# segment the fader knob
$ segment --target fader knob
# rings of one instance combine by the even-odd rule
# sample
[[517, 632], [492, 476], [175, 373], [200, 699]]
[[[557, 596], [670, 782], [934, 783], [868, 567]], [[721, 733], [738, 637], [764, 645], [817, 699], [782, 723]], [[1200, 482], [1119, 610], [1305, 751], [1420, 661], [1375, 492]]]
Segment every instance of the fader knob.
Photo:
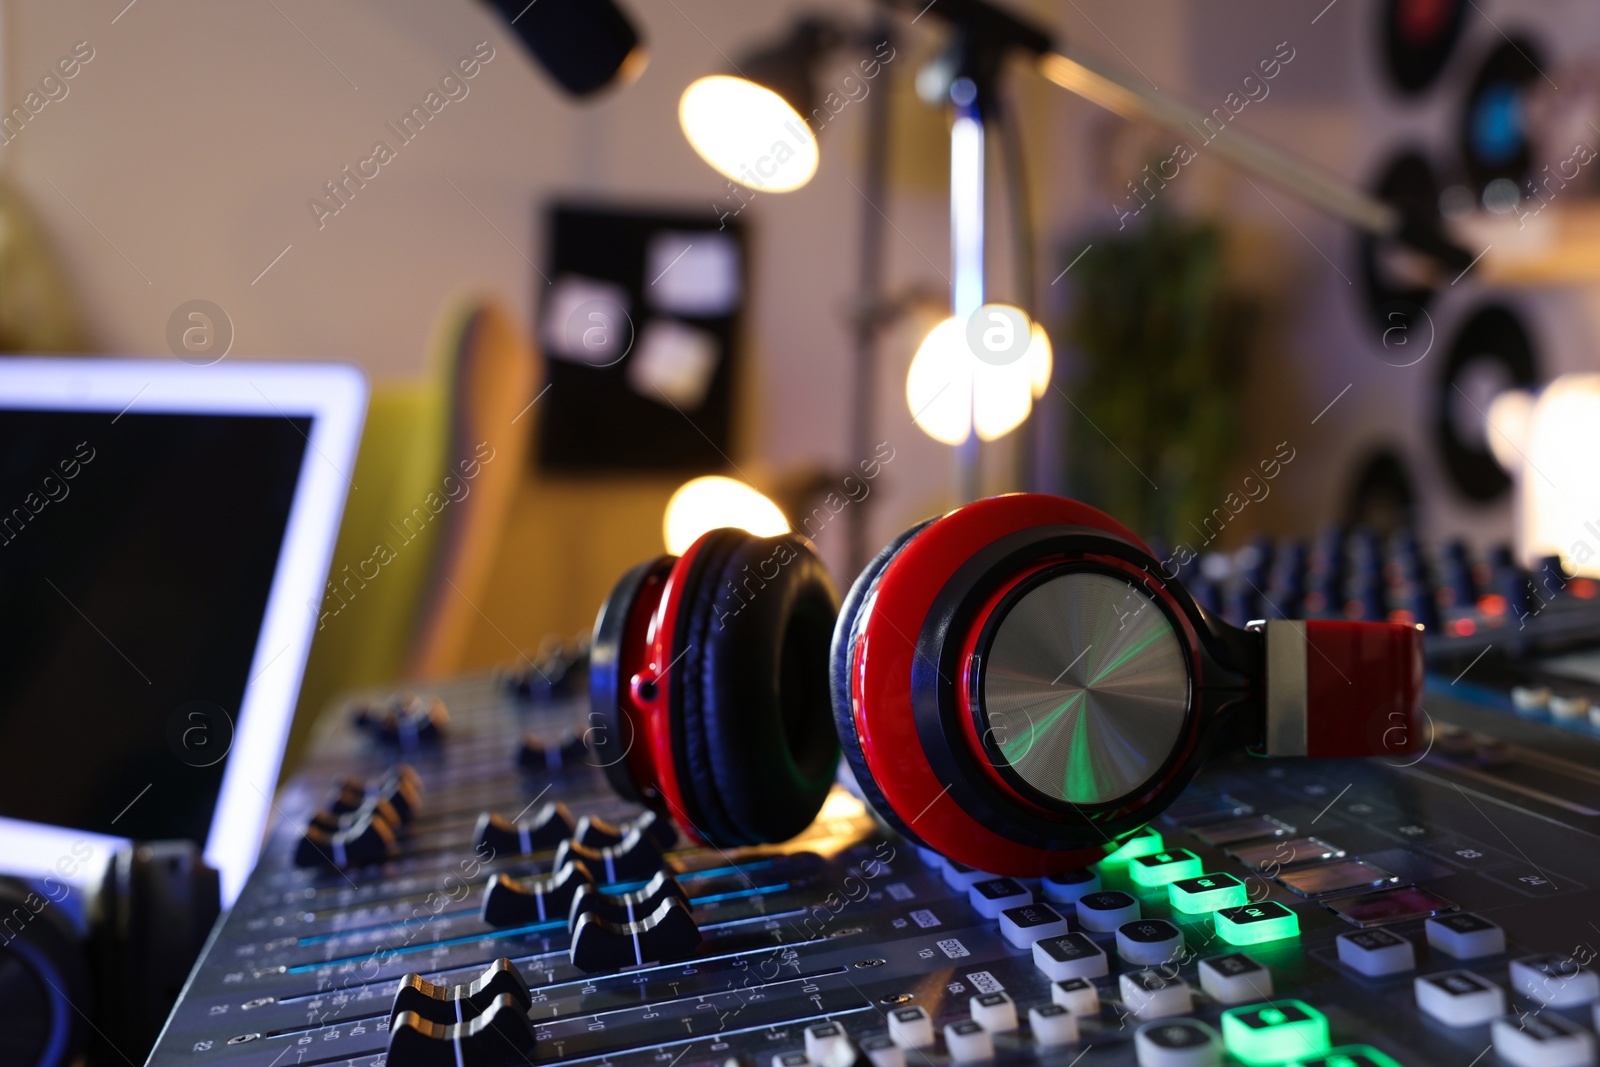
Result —
[[349, 813], [357, 810], [364, 804], [366, 796], [366, 787], [364, 782], [354, 777], [347, 777], [339, 783], [339, 793], [329, 806], [328, 810], [335, 816]]
[[573, 965], [587, 973], [609, 972], [644, 964], [676, 961], [692, 956], [702, 940], [699, 928], [682, 900], [671, 896], [646, 918], [634, 923], [613, 923], [592, 912], [580, 915], [572, 929], [570, 954]]
[[544, 804], [534, 816], [513, 822], [496, 813], [484, 812], [478, 819], [474, 834], [474, 843], [480, 849], [489, 848], [493, 857], [527, 855], [534, 852], [553, 848], [570, 837], [573, 829], [573, 820], [566, 806], [558, 802]]
[[407, 764], [399, 764], [386, 773], [380, 781], [371, 804], [372, 808], [397, 827], [408, 825], [421, 807], [421, 779], [415, 770]]
[[580, 886], [593, 884], [592, 875], [582, 862], [569, 862], [555, 868], [554, 873], [527, 878], [519, 882], [503, 874], [494, 876], [487, 887], [480, 917], [486, 924], [497, 927], [517, 926], [565, 918]]
[[453, 1024], [435, 1023], [412, 1011], [403, 1011], [395, 1018], [391, 1027], [386, 1062], [389, 1067], [522, 1067], [534, 1061], [534, 1030], [525, 1008], [511, 994], [501, 994], [476, 1018]]
[[664, 859], [658, 846], [646, 836], [642, 828], [634, 828], [617, 845], [592, 848], [569, 839], [561, 842], [556, 851], [554, 866], [558, 868], [569, 860], [580, 860], [605, 884], [617, 882], [648, 879], [664, 867]]
[[496, 960], [471, 984], [455, 986], [437, 985], [428, 982], [416, 974], [408, 974], [400, 979], [390, 1014], [391, 1026], [402, 1012], [410, 1011], [431, 1022], [444, 1024], [462, 1022], [480, 1015], [500, 996], [510, 996], [525, 1011], [531, 1006], [531, 997], [526, 981], [509, 959], [501, 958]]
[[569, 926], [575, 926], [580, 915], [592, 913], [614, 923], [635, 922], [655, 912], [667, 898], [676, 898], [688, 905], [689, 897], [674, 875], [666, 871], [659, 871], [646, 885], [636, 890], [622, 893], [608, 893], [591, 886], [580, 886], [573, 899], [569, 913]]
[[295, 852], [295, 863], [301, 867], [324, 866], [340, 869], [381, 862], [394, 857], [397, 853], [394, 829], [383, 819], [368, 812], [348, 829], [330, 831], [316, 825], [308, 827]]
[[610, 847], [621, 843], [628, 833], [636, 829], [641, 830], [644, 836], [662, 850], [671, 849], [677, 842], [677, 832], [669, 820], [660, 817], [654, 810], [648, 810], [630, 820], [613, 823], [595, 816], [585, 816], [581, 818], [571, 836], [576, 842], [591, 847]]
[[409, 693], [357, 708], [353, 718], [354, 724], [379, 740], [408, 750], [435, 745], [442, 741], [448, 729], [449, 715], [442, 700]]
[[553, 771], [581, 759], [587, 750], [581, 736], [571, 735], [557, 742], [549, 743], [540, 740], [531, 734], [525, 734], [517, 750], [516, 761], [520, 768], [531, 771]]

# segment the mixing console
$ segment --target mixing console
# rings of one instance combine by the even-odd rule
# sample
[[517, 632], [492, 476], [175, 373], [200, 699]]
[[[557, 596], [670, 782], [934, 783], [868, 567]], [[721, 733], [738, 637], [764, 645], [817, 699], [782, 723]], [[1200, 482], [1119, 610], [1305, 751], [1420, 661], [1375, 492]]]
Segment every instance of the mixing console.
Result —
[[320, 723], [315, 759], [278, 798], [279, 821], [254, 875], [206, 950], [149, 1063], [159, 1067], [404, 1067], [581, 1064], [599, 1067], [691, 1067], [735, 1061], [748, 1067], [929, 1067], [972, 1062], [1199, 1067], [1221, 1063], [1372, 1067], [1505, 1063], [1520, 1067], [1575, 1067], [1593, 1062], [1600, 979], [1590, 968], [1600, 940], [1588, 888], [1600, 884], [1600, 743], [1454, 699], [1445, 678], [1427, 704], [1437, 735], [1426, 756], [1387, 760], [1219, 760], [1162, 817], [1097, 868], [1041, 880], [997, 878], [924, 854], [884, 828], [840, 785], [806, 834], [782, 845], [724, 851], [688, 846], [665, 821], [622, 802], [606, 786], [600, 752], [619, 758], [632, 739], [594, 736], [585, 696], [485, 676], [333, 710]]

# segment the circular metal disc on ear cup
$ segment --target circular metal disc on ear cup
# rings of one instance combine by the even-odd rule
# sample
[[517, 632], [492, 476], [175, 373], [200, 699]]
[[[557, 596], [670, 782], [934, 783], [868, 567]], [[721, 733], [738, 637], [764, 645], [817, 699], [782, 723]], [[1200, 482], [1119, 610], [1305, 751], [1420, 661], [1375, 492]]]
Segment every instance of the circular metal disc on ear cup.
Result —
[[996, 768], [1052, 802], [1081, 806], [1105, 805], [1137, 792], [1165, 766], [1184, 736], [1190, 701], [1190, 678], [1180, 639], [1168, 618], [1149, 596], [1127, 580], [1096, 572], [1076, 571], [1049, 577], [1027, 588], [1006, 608], [983, 657], [979, 730]]

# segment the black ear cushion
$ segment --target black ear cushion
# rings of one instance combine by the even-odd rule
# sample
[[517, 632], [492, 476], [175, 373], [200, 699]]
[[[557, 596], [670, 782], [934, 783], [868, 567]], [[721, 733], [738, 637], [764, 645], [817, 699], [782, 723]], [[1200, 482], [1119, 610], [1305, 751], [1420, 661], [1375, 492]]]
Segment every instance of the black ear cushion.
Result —
[[857, 617], [876, 586], [877, 580], [894, 557], [915, 537], [935, 521], [936, 517], [920, 522], [899, 535], [872, 558], [856, 579], [847, 595], [835, 626], [829, 658], [829, 686], [835, 729], [845, 756], [867, 801], [889, 825], [915, 843], [923, 843], [885, 801], [866, 762], [855, 727], [850, 686], [850, 658], [855, 636]]
[[788, 840], [811, 824], [833, 784], [839, 749], [830, 719], [827, 686], [828, 643], [838, 610], [838, 597], [822, 563], [800, 538], [790, 535], [764, 539], [731, 530], [701, 548], [707, 566], [692, 575], [693, 615], [682, 620], [689, 630], [685, 666], [695, 658], [695, 668], [683, 672], [683, 700], [679, 705], [687, 779], [685, 787], [719, 844], [752, 844]]
[[663, 556], [632, 568], [619, 579], [598, 613], [592, 634], [588, 674], [592, 720], [587, 725], [584, 736], [613, 789], [626, 800], [642, 804], [644, 800], [623, 756], [635, 744], [643, 744], [646, 740], [636, 737], [636, 724], [625, 721], [620, 702], [628, 681], [620, 676], [626, 665], [621, 663], [622, 646], [626, 636], [629, 619], [640, 591], [652, 574], [669, 570], [675, 557]]
[[711, 532], [691, 563], [680, 602], [671, 650], [677, 665], [669, 671], [669, 700], [673, 753], [685, 811], [670, 813], [686, 821], [691, 829], [710, 844], [727, 847], [743, 844], [717, 791], [704, 722], [707, 702], [705, 672], [709, 631], [715, 626], [724, 563], [739, 542], [752, 535], [737, 529], [719, 529]]

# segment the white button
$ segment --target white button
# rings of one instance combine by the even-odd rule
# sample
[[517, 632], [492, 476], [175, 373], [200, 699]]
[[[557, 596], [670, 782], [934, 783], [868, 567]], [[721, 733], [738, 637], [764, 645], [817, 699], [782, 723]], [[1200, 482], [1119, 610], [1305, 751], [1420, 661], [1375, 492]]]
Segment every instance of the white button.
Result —
[[971, 885], [967, 891], [970, 904], [987, 919], [996, 919], [1003, 910], [1031, 903], [1033, 899], [1032, 892], [1011, 878], [988, 878]]
[[1460, 1027], [1480, 1025], [1506, 1012], [1506, 1000], [1503, 988], [1469, 971], [1454, 971], [1415, 978], [1414, 989], [1419, 1007], [1427, 1014], [1452, 1027]]
[[1575, 695], [1553, 695], [1549, 702], [1549, 709], [1553, 718], [1559, 720], [1572, 720], [1586, 718], [1590, 709], [1590, 702], [1586, 697]]
[[1098, 988], [1084, 977], [1074, 977], [1054, 982], [1052, 986], [1052, 1002], [1079, 1016], [1093, 1016], [1099, 1014], [1100, 1004]]
[[804, 1037], [807, 1056], [814, 1064], [826, 1064], [836, 1055], [840, 1046], [849, 1046], [849, 1039], [842, 1025], [836, 1022], [824, 1022], [807, 1027], [804, 1032]]
[[905, 1067], [904, 1051], [888, 1037], [880, 1035], [863, 1039], [860, 1043], [860, 1049], [868, 1058], [874, 1067]]
[[1415, 949], [1409, 940], [1381, 929], [1373, 929], [1340, 934], [1336, 939], [1339, 962], [1365, 975], [1374, 977], [1414, 970], [1416, 966]]
[[957, 1062], [968, 1062], [991, 1059], [993, 1055], [993, 1042], [989, 1032], [975, 1021], [969, 1019], [945, 1025], [944, 1032], [946, 1046], [951, 1059]]
[[1494, 1019], [1491, 1024], [1493, 1046], [1497, 1054], [1513, 1067], [1587, 1067], [1594, 1062], [1594, 1039], [1590, 1033], [1554, 1013], [1530, 1013], [1519, 1016], [1507, 1016]]
[[949, 887], [957, 892], [964, 892], [977, 883], [993, 879], [997, 876], [968, 867], [956, 861], [945, 859], [942, 866], [944, 880]]
[[1535, 687], [1513, 686], [1511, 690], [1511, 697], [1515, 710], [1529, 712], [1544, 710], [1549, 703], [1551, 692], [1547, 687]]
[[1102, 884], [1099, 874], [1091, 868], [1079, 871], [1070, 872], [1045, 877], [1042, 882], [1042, 891], [1047, 901], [1059, 904], [1075, 904], [1083, 895], [1100, 891]]
[[1140, 905], [1136, 899], [1125, 893], [1113, 890], [1097, 892], [1083, 896], [1076, 902], [1077, 914], [1080, 923], [1086, 930], [1110, 933], [1123, 924], [1140, 918]]
[[1527, 957], [1512, 961], [1510, 965], [1511, 984], [1515, 990], [1544, 1004], [1556, 1007], [1576, 1006], [1597, 999], [1600, 995], [1600, 981], [1593, 972], [1581, 968], [1571, 956], [1552, 953]]
[[1273, 991], [1271, 971], [1244, 953], [1233, 953], [1202, 960], [1198, 968], [1201, 987], [1212, 998], [1225, 1005], [1234, 1005], [1271, 999]]
[[1504, 931], [1498, 926], [1471, 913], [1452, 913], [1430, 918], [1425, 923], [1427, 941], [1432, 948], [1458, 959], [1471, 959], [1504, 953], [1506, 945]]
[[923, 863], [930, 867], [936, 868], [940, 868], [944, 861], [943, 856], [934, 850], [923, 846], [916, 846], [916, 852]]
[[1067, 1009], [1057, 1004], [1032, 1007], [1029, 1012], [1029, 1026], [1035, 1040], [1039, 1045], [1048, 1047], [1073, 1044], [1079, 1041], [1079, 1029], [1076, 1016]]
[[1053, 981], [1076, 977], [1091, 978], [1108, 974], [1108, 964], [1105, 952], [1082, 932], [1074, 932], [1060, 936], [1042, 939], [1033, 943], [1033, 956], [1036, 967]]
[[1004, 1032], [1014, 1030], [1018, 1027], [1018, 1017], [1016, 1005], [1010, 996], [1004, 992], [994, 992], [970, 997], [969, 1008], [972, 1019], [977, 1022], [986, 1030], [992, 1032]]
[[1046, 904], [1028, 904], [1024, 906], [1009, 908], [1001, 913], [999, 926], [1002, 934], [1009, 943], [1018, 948], [1028, 948], [1042, 939], [1064, 935], [1068, 932], [1068, 921], [1055, 910]]
[[1164, 974], [1155, 970], [1143, 970], [1121, 974], [1119, 979], [1122, 998], [1125, 1004], [1134, 1015], [1144, 1019], [1186, 1014], [1192, 1010], [1192, 990], [1182, 978]]
[[1118, 926], [1116, 937], [1118, 954], [1129, 963], [1142, 966], [1148, 966], [1167, 962], [1176, 958], [1182, 953], [1184, 941], [1181, 932], [1172, 923], [1159, 919], [1141, 919]]
[[933, 1044], [934, 1034], [932, 1022], [926, 1010], [919, 1006], [892, 1009], [889, 1013], [888, 1021], [890, 1037], [900, 1046], [912, 1048], [923, 1048]]
[[1145, 1024], [1135, 1033], [1135, 1048], [1139, 1067], [1215, 1067], [1221, 1061], [1221, 1043], [1215, 1031], [1197, 1020], [1164, 1020]]
[[798, 1052], [775, 1054], [772, 1058], [772, 1067], [812, 1067], [810, 1060], [805, 1053]]

